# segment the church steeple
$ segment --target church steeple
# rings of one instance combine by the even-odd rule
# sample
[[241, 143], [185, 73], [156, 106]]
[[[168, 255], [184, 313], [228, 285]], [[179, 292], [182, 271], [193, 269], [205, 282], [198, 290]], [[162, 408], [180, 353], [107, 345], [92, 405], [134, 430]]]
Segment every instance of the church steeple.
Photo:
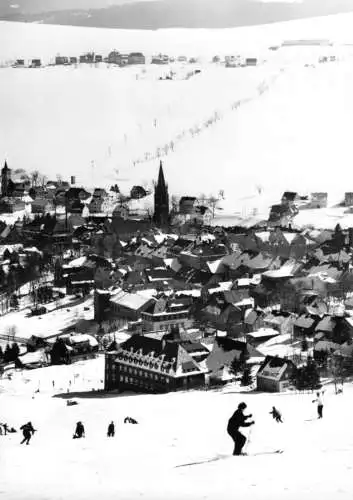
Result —
[[169, 200], [168, 187], [165, 181], [162, 162], [161, 160], [160, 165], [158, 179], [157, 184], [155, 184], [155, 188], [154, 201], [155, 205], [154, 220], [157, 226], [167, 226], [169, 219]]
[[10, 194], [11, 174], [11, 169], [8, 167], [6, 159], [4, 165], [4, 166], [1, 171], [1, 196], [4, 197], [9, 196]]

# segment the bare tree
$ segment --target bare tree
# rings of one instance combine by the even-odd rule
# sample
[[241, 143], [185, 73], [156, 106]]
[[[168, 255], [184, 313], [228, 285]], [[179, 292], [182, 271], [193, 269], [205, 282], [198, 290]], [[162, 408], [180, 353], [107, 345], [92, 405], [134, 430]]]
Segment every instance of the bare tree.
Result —
[[40, 172], [37, 170], [35, 170], [31, 172], [30, 175], [31, 186], [33, 187], [37, 187], [40, 175]]

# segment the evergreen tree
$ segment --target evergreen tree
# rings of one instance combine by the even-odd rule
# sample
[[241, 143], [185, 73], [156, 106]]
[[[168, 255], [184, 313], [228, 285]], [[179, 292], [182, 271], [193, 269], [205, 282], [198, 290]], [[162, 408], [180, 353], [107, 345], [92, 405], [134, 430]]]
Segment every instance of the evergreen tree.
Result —
[[241, 385], [246, 386], [250, 386], [252, 383], [253, 382], [251, 374], [251, 370], [249, 367], [245, 367], [243, 373], [241, 381]]
[[12, 360], [13, 361], [17, 359], [20, 353], [20, 351], [19, 347], [17, 343], [13, 343], [11, 348]]
[[242, 364], [240, 360], [235, 356], [232, 361], [229, 367], [229, 373], [235, 376], [237, 376], [241, 370], [242, 368]]
[[7, 344], [5, 350], [4, 357], [4, 361], [6, 362], [10, 362], [11, 360], [11, 349], [9, 344]]
[[0, 346], [0, 360], [3, 360], [4, 356], [4, 355], [1, 345]]

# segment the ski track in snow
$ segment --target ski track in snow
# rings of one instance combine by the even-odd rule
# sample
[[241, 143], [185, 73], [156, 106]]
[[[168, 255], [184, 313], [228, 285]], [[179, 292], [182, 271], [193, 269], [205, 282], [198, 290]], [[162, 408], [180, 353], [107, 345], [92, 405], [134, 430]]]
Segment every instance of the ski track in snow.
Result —
[[[13, 380], [1, 380], [1, 419], [16, 427], [30, 419], [37, 430], [29, 446], [20, 446], [21, 434], [0, 437], [0, 497], [9, 500], [109, 499], [113, 497], [127, 499], [191, 498], [209, 500], [238, 498], [247, 499], [293, 499], [311, 500], [318, 497], [325, 499], [351, 499], [353, 488], [351, 477], [353, 454], [352, 406], [353, 387], [346, 385], [343, 394], [335, 396], [332, 387], [327, 387], [323, 421], [316, 420], [316, 405], [312, 403], [313, 394], [287, 395], [226, 393], [226, 389], [219, 391], [195, 391], [162, 395], [112, 395], [105, 397], [92, 393], [90, 397], [77, 397], [78, 406], [67, 407], [65, 399], [51, 397], [55, 392], [51, 384], [54, 379], [56, 391], [65, 393], [70, 379], [76, 380], [72, 390], [82, 391], [102, 388], [103, 357], [94, 360], [81, 362], [77, 365], [54, 367], [14, 374]], [[231, 457], [232, 443], [226, 432], [227, 421], [241, 400], [245, 401], [256, 422], [251, 432], [246, 457]], [[72, 441], [72, 434], [77, 420], [84, 421], [87, 438]], [[274, 403], [285, 416], [285, 424], [276, 424], [268, 413]], [[106, 427], [112, 419], [116, 422], [116, 437], [111, 439], [106, 438]], [[177, 465], [209, 460], [215, 457], [223, 458], [195, 466], [181, 467]], [[122, 424], [127, 414], [137, 419], [140, 425]], [[284, 454], [269, 454], [277, 449], [284, 449]], [[304, 420], [313, 418], [310, 426]], [[32, 397], [38, 386], [41, 390]]]

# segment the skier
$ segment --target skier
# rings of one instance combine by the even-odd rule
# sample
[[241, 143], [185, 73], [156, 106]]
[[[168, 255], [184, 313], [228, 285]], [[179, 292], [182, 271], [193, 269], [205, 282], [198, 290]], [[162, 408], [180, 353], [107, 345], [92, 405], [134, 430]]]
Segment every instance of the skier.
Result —
[[315, 403], [316, 401], [317, 405], [318, 418], [321, 419], [323, 418], [323, 399], [324, 391], [321, 392], [317, 392], [317, 398], [311, 402]]
[[115, 426], [113, 420], [108, 426], [107, 436], [110, 437], [114, 437], [115, 433]]
[[254, 421], [246, 422], [246, 420], [252, 417], [252, 414], [246, 415], [245, 416], [243, 412], [247, 406], [244, 402], [243, 402], [238, 405], [238, 409], [234, 413], [228, 422], [227, 431], [230, 436], [234, 442], [234, 448], [233, 455], [241, 455], [242, 450], [246, 442], [246, 437], [239, 431], [239, 427], [249, 427], [255, 423]]
[[26, 443], [26, 445], [29, 445], [29, 443], [33, 434], [34, 434], [35, 430], [33, 427], [31, 422], [28, 422], [28, 423], [21, 426], [20, 428], [23, 432], [23, 436], [24, 438], [21, 442], [20, 444]]
[[85, 430], [83, 425], [81, 421], [79, 421], [78, 423], [77, 421], [75, 433], [73, 436], [73, 439], [85, 437]]
[[273, 405], [272, 410], [270, 413], [276, 421], [276, 422], [281, 423], [279, 422], [283, 423], [282, 419], [282, 415]]

